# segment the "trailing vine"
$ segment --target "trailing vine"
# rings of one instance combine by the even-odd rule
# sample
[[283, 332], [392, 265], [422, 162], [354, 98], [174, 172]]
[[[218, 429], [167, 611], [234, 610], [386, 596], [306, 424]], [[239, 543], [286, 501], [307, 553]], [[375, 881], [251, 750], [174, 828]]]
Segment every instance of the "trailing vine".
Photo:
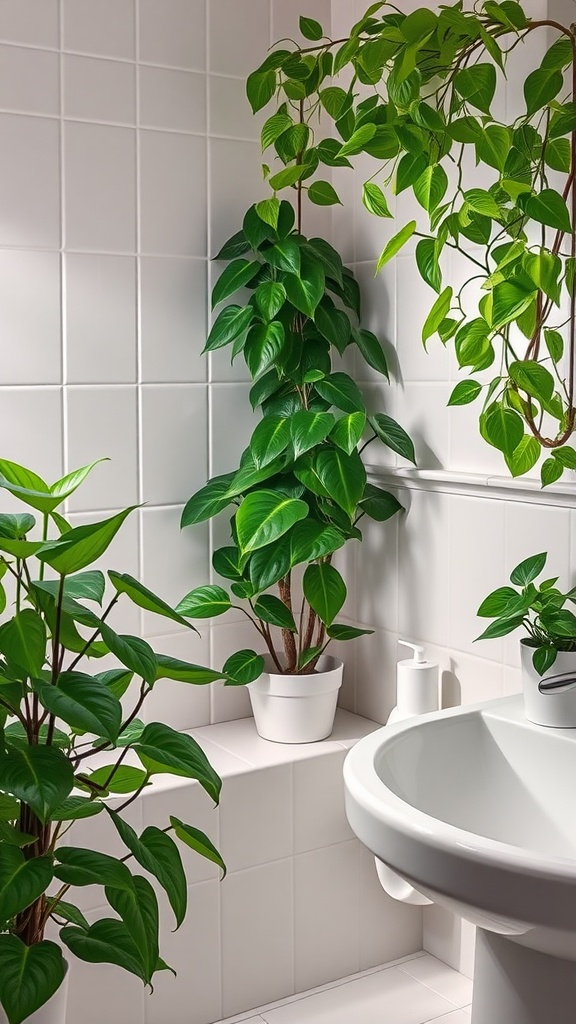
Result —
[[[516, 0], [486, 1], [466, 11], [461, 0], [436, 12], [424, 7], [406, 15], [391, 3], [373, 3], [344, 39], [331, 40], [316, 20], [302, 17], [299, 24], [305, 43], [274, 49], [247, 81], [248, 98], [255, 112], [275, 100], [276, 108], [262, 128], [262, 144], [282, 165], [263, 168], [274, 195], [259, 205], [260, 214], [274, 218], [283, 189], [296, 189], [298, 211], [305, 190], [311, 202], [328, 206], [341, 202], [330, 178], [330, 168], [352, 166], [351, 159], [364, 152], [377, 161], [375, 172], [363, 185], [362, 202], [373, 215], [391, 218], [390, 197], [411, 190], [423, 214], [403, 224], [384, 247], [377, 264], [378, 272], [414, 237], [418, 273], [437, 295], [421, 328], [424, 345], [435, 336], [454, 346], [459, 366], [468, 375], [455, 386], [448, 404], [463, 405], [482, 399], [478, 428], [486, 441], [501, 451], [514, 477], [531, 471], [544, 456], [540, 469], [543, 486], [559, 479], [566, 468], [576, 469], [576, 451], [568, 444], [576, 426], [574, 358], [576, 341], [576, 29], [551, 19], [531, 20]], [[556, 35], [538, 67], [530, 69], [523, 84], [524, 112], [508, 123], [497, 118], [495, 101], [510, 61], [522, 62], [524, 43], [536, 31]], [[467, 259], [471, 272], [458, 291], [450, 281], [446, 263], [452, 251]], [[478, 188], [478, 168], [492, 181]]]

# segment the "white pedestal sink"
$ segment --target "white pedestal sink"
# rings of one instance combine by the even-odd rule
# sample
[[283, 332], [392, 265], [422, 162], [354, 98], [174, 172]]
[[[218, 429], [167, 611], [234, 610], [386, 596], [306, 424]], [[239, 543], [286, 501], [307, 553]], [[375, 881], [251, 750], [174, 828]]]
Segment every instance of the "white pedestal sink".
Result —
[[531, 724], [524, 719], [522, 696], [434, 713], [383, 728], [361, 740], [347, 756], [344, 767], [347, 815], [354, 832], [373, 853], [428, 897], [478, 925], [472, 1016], [472, 1024], [566, 1024], [576, 1017], [576, 729], [551, 729]]

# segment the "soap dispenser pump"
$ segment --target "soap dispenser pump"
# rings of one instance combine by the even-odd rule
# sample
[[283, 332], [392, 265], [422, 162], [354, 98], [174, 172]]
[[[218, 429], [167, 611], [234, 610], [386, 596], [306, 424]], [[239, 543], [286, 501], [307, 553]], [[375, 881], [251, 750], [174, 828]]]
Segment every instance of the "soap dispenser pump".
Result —
[[388, 719], [389, 724], [415, 716], [438, 710], [439, 704], [439, 683], [438, 664], [424, 659], [424, 648], [419, 645], [400, 639], [399, 643], [413, 650], [413, 657], [399, 662], [397, 666], [397, 702]]

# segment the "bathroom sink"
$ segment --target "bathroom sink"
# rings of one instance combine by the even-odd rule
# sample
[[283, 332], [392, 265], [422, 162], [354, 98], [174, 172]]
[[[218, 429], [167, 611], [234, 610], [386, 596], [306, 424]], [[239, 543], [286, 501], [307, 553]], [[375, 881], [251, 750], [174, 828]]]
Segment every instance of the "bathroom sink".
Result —
[[451, 909], [479, 926], [472, 1024], [563, 1024], [573, 1016], [576, 998], [576, 729], [547, 729], [525, 721], [522, 697], [511, 697], [464, 708], [449, 709], [382, 728], [359, 742], [347, 756], [344, 768], [347, 813], [352, 829], [374, 854], [430, 899]]

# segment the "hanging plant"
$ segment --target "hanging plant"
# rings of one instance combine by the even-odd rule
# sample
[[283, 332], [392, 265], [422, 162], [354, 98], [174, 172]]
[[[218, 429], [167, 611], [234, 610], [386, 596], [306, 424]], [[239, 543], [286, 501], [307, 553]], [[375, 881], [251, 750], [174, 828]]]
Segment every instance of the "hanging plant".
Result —
[[[246, 84], [254, 112], [274, 101], [277, 107], [262, 129], [262, 149], [272, 150], [282, 169], [263, 169], [275, 194], [291, 187], [321, 206], [340, 202], [329, 177], [331, 167], [352, 166], [351, 159], [364, 152], [377, 160], [375, 173], [363, 184], [362, 203], [374, 216], [390, 218], [389, 196], [411, 190], [428, 219], [424, 230], [416, 218], [402, 225], [385, 246], [376, 265], [379, 271], [414, 237], [418, 239], [414, 256], [418, 272], [436, 295], [421, 330], [424, 345], [437, 336], [443, 344], [453, 343], [459, 366], [468, 375], [455, 386], [448, 404], [463, 405], [480, 400], [479, 427], [484, 440], [501, 451], [514, 477], [530, 472], [540, 460], [543, 486], [561, 478], [565, 468], [576, 469], [576, 452], [569, 444], [576, 422], [574, 386], [576, 226], [576, 30], [550, 19], [531, 20], [516, 0], [487, 1], [465, 11], [461, 2], [433, 11], [425, 7], [406, 15], [389, 3], [373, 3], [344, 39], [330, 40], [317, 20], [300, 18], [300, 29], [306, 43], [272, 51]], [[525, 60], [524, 44], [533, 32], [551, 32], [556, 36], [538, 67], [530, 67], [523, 85], [524, 111], [508, 124], [497, 118], [495, 101], [510, 62]], [[471, 268], [465, 283], [456, 290], [445, 270], [450, 252], [460, 253]]]

